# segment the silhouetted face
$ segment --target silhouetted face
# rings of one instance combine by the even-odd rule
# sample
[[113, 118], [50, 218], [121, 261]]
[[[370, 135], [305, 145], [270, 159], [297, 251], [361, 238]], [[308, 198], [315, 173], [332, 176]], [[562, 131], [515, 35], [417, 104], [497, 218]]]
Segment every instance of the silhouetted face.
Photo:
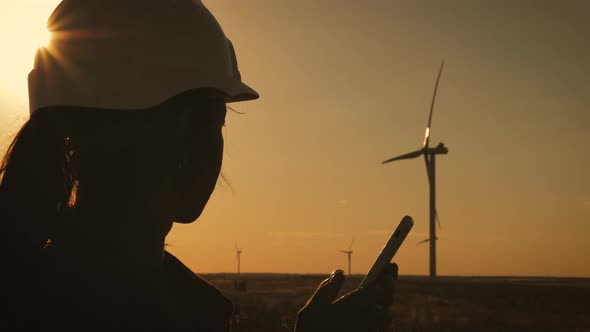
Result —
[[226, 110], [225, 102], [221, 99], [210, 99], [205, 101], [199, 100], [194, 107], [187, 105], [181, 107], [190, 108], [183, 112], [179, 120], [176, 145], [178, 160], [174, 183], [176, 195], [174, 203], [175, 204], [174, 221], [181, 223], [191, 223], [200, 216], [216, 185], [219, 176], [222, 163], [224, 143], [222, 133], [222, 128], [225, 122]]

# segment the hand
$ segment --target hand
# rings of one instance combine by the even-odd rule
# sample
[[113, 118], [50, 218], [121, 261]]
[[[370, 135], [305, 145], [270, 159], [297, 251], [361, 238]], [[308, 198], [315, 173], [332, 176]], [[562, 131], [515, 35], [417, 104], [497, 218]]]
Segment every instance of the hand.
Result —
[[342, 332], [365, 332], [386, 331], [392, 320], [388, 309], [393, 302], [394, 284], [398, 274], [398, 266], [394, 263], [385, 267], [376, 283], [363, 288], [357, 289], [338, 298], [337, 297], [345, 278], [342, 270], [335, 270], [330, 277], [321, 282], [318, 288], [302, 309], [298, 312], [296, 323], [295, 332], [337, 331]]

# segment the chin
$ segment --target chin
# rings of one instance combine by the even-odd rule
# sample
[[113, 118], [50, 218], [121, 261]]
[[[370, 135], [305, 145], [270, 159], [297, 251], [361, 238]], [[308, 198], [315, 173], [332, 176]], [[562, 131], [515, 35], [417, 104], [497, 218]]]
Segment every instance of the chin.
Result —
[[187, 224], [194, 222], [200, 217], [206, 206], [209, 200], [215, 186], [215, 182], [214, 181], [209, 190], [201, 190], [196, 192], [186, 191], [179, 195], [175, 201], [176, 206], [174, 218], [174, 222], [178, 223]]
[[174, 222], [184, 224], [188, 224], [192, 223], [198, 219], [202, 213], [204, 209], [204, 205], [203, 207], [194, 207], [194, 206], [189, 209], [185, 209], [181, 208], [177, 209], [177, 210], [174, 217]]

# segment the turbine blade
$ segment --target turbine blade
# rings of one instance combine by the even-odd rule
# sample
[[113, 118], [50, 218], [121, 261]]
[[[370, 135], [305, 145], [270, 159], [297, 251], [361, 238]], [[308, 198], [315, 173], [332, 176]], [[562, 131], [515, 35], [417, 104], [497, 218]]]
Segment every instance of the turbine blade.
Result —
[[423, 143], [423, 147], [428, 147], [429, 140], [430, 134], [430, 127], [427, 127], [425, 131], [425, 133]]
[[424, 154], [424, 149], [422, 149], [402, 155], [392, 158], [382, 162], [382, 164], [383, 164], [399, 160], [416, 158], [423, 154]]
[[435, 218], [438, 224], [439, 230], [441, 227], [441, 226], [437, 211], [435, 208]]
[[424, 147], [427, 147], [429, 142], [431, 124], [433, 111], [438, 89], [440, 79], [444, 65], [444, 60], [443, 60], [440, 67], [436, 82], [430, 109], [428, 124], [426, 131], [424, 142]]
[[419, 245], [430, 241], [430, 239], [426, 239], [424, 240], [423, 240], [417, 243], [417, 245]]
[[349, 246], [349, 250], [352, 250], [352, 248], [354, 241], [354, 237], [351, 241], [351, 242]]

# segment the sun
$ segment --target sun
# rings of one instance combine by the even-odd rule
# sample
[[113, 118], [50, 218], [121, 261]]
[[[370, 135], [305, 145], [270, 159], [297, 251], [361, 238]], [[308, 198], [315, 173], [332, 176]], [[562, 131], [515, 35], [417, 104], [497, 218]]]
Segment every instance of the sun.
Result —
[[[38, 25], [34, 25], [22, 27], [17, 35], [10, 35], [3, 40], [8, 44], [3, 51], [2, 67], [3, 71], [3, 79], [7, 80], [6, 84], [14, 83], [25, 79], [29, 71], [33, 68], [35, 53], [39, 48], [48, 47], [52, 36], [44, 24]], [[17, 94], [22, 95], [22, 93]]]
[[35, 22], [35, 24], [31, 24], [26, 28], [22, 28], [21, 31], [20, 37], [22, 41], [22, 52], [26, 53], [33, 54], [40, 48], [44, 48], [49, 47], [51, 41], [52, 35], [44, 21], [39, 22]]
[[52, 37], [47, 27], [47, 19], [60, 0], [39, 1], [35, 0], [23, 0], [16, 2], [0, 3], [0, 46], [2, 50], [2, 56], [0, 60], [0, 100], [0, 105], [9, 97], [23, 105], [27, 103], [27, 75], [33, 67], [35, 54], [39, 48], [48, 46]]
[[33, 33], [31, 36], [31, 43], [32, 45], [36, 45], [36, 47], [48, 47], [50, 43], [52, 37], [52, 33], [48, 30], [47, 26], [44, 26], [39, 28], [37, 32]]

